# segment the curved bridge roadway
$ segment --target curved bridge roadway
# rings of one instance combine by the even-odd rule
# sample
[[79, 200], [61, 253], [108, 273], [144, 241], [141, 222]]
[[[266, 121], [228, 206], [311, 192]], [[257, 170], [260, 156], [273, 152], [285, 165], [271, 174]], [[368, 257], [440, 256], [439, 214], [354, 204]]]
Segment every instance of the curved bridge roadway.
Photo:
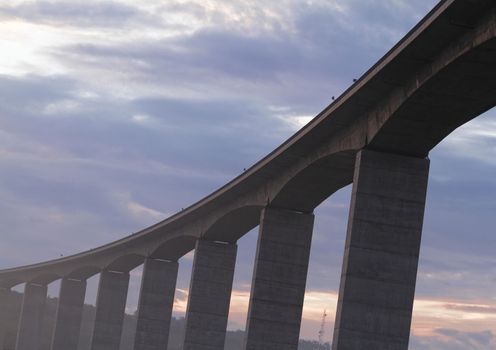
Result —
[[352, 198], [334, 336], [333, 349], [407, 349], [416, 276], [429, 164], [428, 152], [456, 128], [496, 105], [496, 2], [492, 0], [446, 0], [441, 2], [393, 48], [341, 96], [286, 142], [231, 182], [197, 203], [163, 221], [118, 241], [76, 255], [32, 265], [0, 270], [0, 302], [7, 302], [12, 286], [25, 283], [25, 292], [17, 338], [16, 350], [37, 350], [47, 284], [58, 279], [62, 281], [52, 349], [76, 350], [87, 277], [101, 273], [91, 350], [118, 350], [130, 270], [144, 263], [144, 272], [140, 295], [135, 350], [166, 349], [179, 258], [195, 248], [195, 255], [188, 305], [184, 349], [223, 349], [236, 252], [236, 240], [260, 224], [259, 237], [248, 316], [245, 350], [297, 349], [315, 207], [339, 189], [353, 182]]

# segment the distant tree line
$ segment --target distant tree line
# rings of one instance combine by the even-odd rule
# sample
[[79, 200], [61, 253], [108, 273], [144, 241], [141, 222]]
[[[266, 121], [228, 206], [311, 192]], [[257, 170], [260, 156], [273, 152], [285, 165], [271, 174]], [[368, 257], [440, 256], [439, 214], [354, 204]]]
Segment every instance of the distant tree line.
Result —
[[[0, 327], [6, 329], [6, 333], [3, 348], [0, 345], [0, 350], [14, 350], [17, 330], [22, 301], [23, 294], [13, 291], [10, 303], [7, 304], [5, 310], [0, 310], [0, 313], [4, 313], [10, 316], [5, 320], [6, 324], [0, 324]], [[46, 303], [41, 342], [39, 350], [50, 350], [50, 345], [54, 327], [57, 302], [57, 298], [48, 298]], [[83, 312], [83, 316], [78, 350], [89, 350], [92, 332], [92, 328], [95, 316], [95, 306], [85, 304]], [[182, 342], [184, 335], [185, 322], [184, 318], [173, 318], [171, 324], [168, 350], [182, 350]], [[136, 316], [132, 315], [126, 314], [124, 319], [123, 332], [121, 343], [121, 350], [133, 350], [134, 340], [134, 335], [136, 327]], [[237, 331], [228, 331], [226, 337], [225, 350], [241, 350], [243, 345], [244, 335], [244, 331], [239, 330]], [[300, 340], [298, 350], [330, 350], [330, 344], [326, 343], [322, 345], [315, 341]]]

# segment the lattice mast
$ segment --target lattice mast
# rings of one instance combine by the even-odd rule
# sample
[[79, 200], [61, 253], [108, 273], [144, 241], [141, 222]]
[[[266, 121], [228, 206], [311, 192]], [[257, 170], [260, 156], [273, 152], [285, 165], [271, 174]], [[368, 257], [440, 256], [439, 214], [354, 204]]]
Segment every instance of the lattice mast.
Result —
[[324, 344], [325, 326], [327, 313], [325, 308], [323, 313], [320, 330], [319, 329], [318, 336], [318, 340], [320, 345], [322, 345]]

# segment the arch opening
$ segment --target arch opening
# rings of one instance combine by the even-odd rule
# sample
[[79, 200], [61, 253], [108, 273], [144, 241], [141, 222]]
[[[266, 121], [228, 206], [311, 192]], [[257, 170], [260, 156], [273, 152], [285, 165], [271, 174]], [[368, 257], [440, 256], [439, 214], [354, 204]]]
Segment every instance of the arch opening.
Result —
[[202, 236], [202, 238], [212, 241], [218, 241], [234, 243], [240, 238], [254, 228], [259, 225], [260, 215], [262, 210], [262, 206], [251, 205], [238, 208], [229, 212], [218, 220], [206, 230], [206, 231]]
[[351, 183], [353, 179], [354, 166], [356, 151], [343, 151], [323, 157], [317, 160], [309, 165], [294, 176], [280, 189], [270, 204], [271, 206], [293, 210], [298, 210], [304, 212], [311, 212], [321, 203], [335, 192]]
[[156, 248], [150, 255], [151, 258], [165, 260], [176, 261], [194, 249], [196, 243], [197, 237], [191, 236], [185, 235], [187, 236], [181, 236], [175, 237], [166, 241]]
[[106, 268], [108, 270], [120, 272], [128, 272], [140, 265], [144, 262], [144, 256], [136, 254], [129, 254], [120, 257], [115, 260], [109, 264]]

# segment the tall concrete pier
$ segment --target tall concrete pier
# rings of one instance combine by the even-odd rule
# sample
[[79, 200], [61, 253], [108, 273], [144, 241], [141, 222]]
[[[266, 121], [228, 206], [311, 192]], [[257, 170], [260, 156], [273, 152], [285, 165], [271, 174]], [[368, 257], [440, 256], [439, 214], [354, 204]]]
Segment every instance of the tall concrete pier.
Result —
[[61, 283], [53, 338], [51, 350], [77, 350], [79, 341], [79, 337], [82, 318], [84, 301], [86, 290], [86, 281], [69, 278], [64, 278]]
[[178, 263], [176, 262], [153, 259], [150, 258], [145, 260], [138, 308], [134, 350], [163, 350], [167, 348], [171, 318], [173, 306], [176, 282], [178, 270]]
[[211, 242], [204, 240], [198, 240], [196, 246], [186, 316], [186, 325], [184, 345], [183, 350], [203, 350], [224, 349], [224, 345], [235, 265], [237, 249], [237, 245], [224, 242]]
[[384, 349], [407, 350], [412, 312], [428, 177], [429, 160], [363, 150], [357, 154], [357, 157], [343, 267], [332, 350], [350, 350], [361, 349], [380, 350]]
[[307, 274], [314, 218], [313, 214], [303, 213], [284, 209], [266, 208], [262, 215], [255, 264], [246, 330], [247, 330], [245, 350], [280, 349], [297, 350]]
[[[311, 244], [315, 208], [337, 191], [351, 184], [353, 188], [345, 246], [333, 343], [333, 350], [406, 350], [408, 346], [429, 168], [428, 154], [451, 132], [496, 105], [496, 0], [442, 0], [395, 46], [309, 123], [261, 160], [210, 195], [160, 222], [119, 240], [88, 251], [54, 260], [0, 270], [0, 308], [12, 288], [26, 284], [15, 350], [38, 350], [47, 285], [58, 280], [62, 281], [52, 350], [75, 350], [87, 278], [101, 274], [90, 350], [119, 350], [130, 271], [144, 263], [134, 350], [166, 350], [179, 262], [194, 249], [194, 260], [186, 315], [185, 350], [223, 350], [229, 311], [238, 240], [257, 226], [259, 234], [249, 302], [245, 350], [297, 350]], [[343, 237], [346, 232], [328, 232]], [[0, 328], [0, 343], [5, 330]]]
[[25, 287], [23, 299], [16, 344], [16, 350], [38, 350], [42, 328], [44, 315], [44, 310], [47, 294], [47, 286], [35, 283], [27, 283]]
[[9, 288], [0, 288], [0, 349], [3, 349], [4, 342], [5, 340], [6, 330], [4, 325], [8, 322], [10, 315], [7, 314], [7, 309], [8, 305], [10, 302], [10, 293], [11, 293]]
[[129, 283], [129, 273], [125, 272], [105, 270], [101, 272], [97, 298], [94, 328], [91, 344], [91, 350], [119, 350], [122, 332], [123, 323]]

